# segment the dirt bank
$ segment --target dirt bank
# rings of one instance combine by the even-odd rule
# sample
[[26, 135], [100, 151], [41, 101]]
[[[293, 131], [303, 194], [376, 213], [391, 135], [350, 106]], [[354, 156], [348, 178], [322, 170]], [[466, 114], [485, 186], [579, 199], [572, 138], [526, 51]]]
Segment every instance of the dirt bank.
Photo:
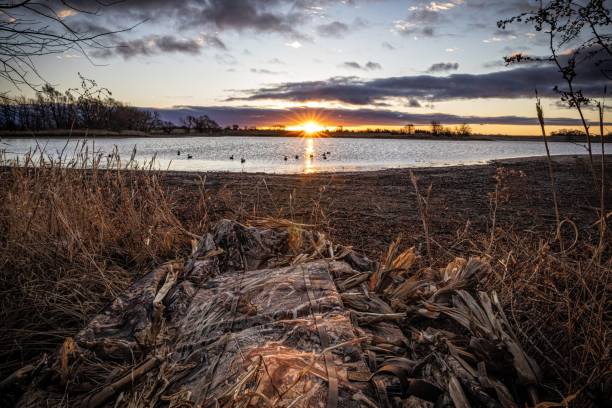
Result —
[[[194, 194], [203, 191], [207, 199], [210, 219], [229, 218], [243, 220], [255, 217], [280, 217], [318, 225], [328, 232], [334, 240], [377, 257], [397, 235], [402, 234], [408, 244], [423, 244], [423, 230], [409, 168], [373, 172], [331, 173], [300, 175], [280, 175], [237, 173], [189, 173], [169, 172], [165, 174], [165, 183], [178, 198], [181, 218], [190, 219]], [[428, 213], [432, 237], [443, 246], [455, 242], [459, 233], [467, 232], [486, 233], [492, 222], [491, 199], [497, 187], [499, 191], [496, 226], [539, 234], [554, 228], [554, 213], [546, 162], [542, 157], [499, 161], [484, 165], [440, 168], [421, 168], [413, 170], [418, 179], [421, 194], [426, 195], [430, 185]], [[561, 216], [570, 218], [583, 230], [596, 221], [598, 200], [592, 185], [590, 171], [584, 157], [564, 156], [553, 159]], [[612, 180], [612, 172], [608, 166], [607, 178]], [[612, 200], [612, 194], [608, 188], [607, 201]]]

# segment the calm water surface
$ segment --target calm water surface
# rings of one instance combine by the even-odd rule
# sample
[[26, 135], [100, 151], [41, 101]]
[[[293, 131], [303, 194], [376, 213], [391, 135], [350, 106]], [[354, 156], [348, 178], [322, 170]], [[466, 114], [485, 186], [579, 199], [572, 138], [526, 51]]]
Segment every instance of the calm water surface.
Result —
[[[155, 155], [157, 168], [184, 171], [213, 171], [291, 173], [310, 173], [328, 171], [346, 171], [375, 170], [406, 167], [444, 166], [486, 163], [491, 160], [545, 155], [543, 142], [527, 141], [462, 141], [354, 139], [335, 139], [280, 137], [246, 137], [129, 138], [104, 138], [88, 142], [89, 149], [106, 155], [116, 146], [123, 160], [128, 160], [136, 146], [136, 161], [150, 160]], [[20, 157], [39, 144], [50, 156], [57, 157], [68, 141], [60, 138], [50, 139], [12, 138], [0, 140], [0, 149], [4, 150], [7, 158]], [[555, 155], [585, 154], [586, 150], [580, 145], [556, 142], [550, 143], [551, 153]], [[74, 151], [77, 141], [69, 141], [65, 151], [70, 155]], [[247, 160], [242, 165], [240, 158]], [[598, 145], [594, 151], [600, 152]]]

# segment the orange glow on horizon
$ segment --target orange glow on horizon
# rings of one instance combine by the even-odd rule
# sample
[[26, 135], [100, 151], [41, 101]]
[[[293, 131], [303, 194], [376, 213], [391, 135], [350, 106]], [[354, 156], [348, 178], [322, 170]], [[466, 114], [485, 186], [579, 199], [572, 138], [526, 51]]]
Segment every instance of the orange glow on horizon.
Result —
[[[288, 131], [301, 133], [307, 136], [315, 136], [326, 131], [334, 132], [336, 131], [359, 132], [396, 131], [400, 132], [404, 130], [404, 126], [379, 124], [361, 125], [328, 126], [316, 121], [311, 121], [307, 120], [298, 124], [287, 125], [284, 129]], [[509, 136], [533, 136], [537, 137], [541, 136], [541, 130], [539, 125], [516, 125], [494, 124], [469, 124], [474, 135]], [[547, 133], [564, 129], [575, 130], [582, 130], [581, 126], [546, 125]], [[416, 125], [414, 130], [430, 130], [430, 126], [426, 125]], [[262, 126], [258, 129], [270, 129], [277, 130], [279, 126]], [[606, 125], [604, 128], [604, 133], [608, 133], [612, 130], [611, 126]], [[310, 133], [305, 128], [305, 124], [309, 124], [307, 127], [312, 130], [316, 128], [316, 132]], [[442, 126], [453, 129], [458, 125], [453, 124]]]
[[287, 130], [292, 131], [297, 131], [302, 132], [308, 136], [312, 136], [322, 132], [326, 130], [331, 130], [330, 128], [326, 127], [321, 124], [314, 121], [308, 121], [301, 124], [287, 127]]

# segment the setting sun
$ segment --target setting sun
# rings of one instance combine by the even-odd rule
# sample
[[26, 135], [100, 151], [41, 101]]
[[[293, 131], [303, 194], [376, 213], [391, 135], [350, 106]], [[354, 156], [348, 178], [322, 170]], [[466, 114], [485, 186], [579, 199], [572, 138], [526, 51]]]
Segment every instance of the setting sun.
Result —
[[288, 127], [287, 130], [293, 131], [297, 131], [302, 132], [307, 135], [313, 135], [322, 132], [328, 128], [319, 123], [311, 120], [311, 121], [304, 122], [298, 125]]
[[302, 125], [303, 131], [307, 134], [314, 134], [323, 131], [325, 128], [321, 125], [315, 122], [307, 122]]

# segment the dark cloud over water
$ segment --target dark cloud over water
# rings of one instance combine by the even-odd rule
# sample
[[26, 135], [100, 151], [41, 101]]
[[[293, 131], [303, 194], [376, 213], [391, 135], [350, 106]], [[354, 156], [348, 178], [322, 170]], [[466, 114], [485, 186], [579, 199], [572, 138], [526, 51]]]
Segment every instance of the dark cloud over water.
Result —
[[[236, 123], [242, 126], [264, 126], [276, 123], [295, 123], [301, 121], [306, 117], [314, 117], [321, 118], [327, 125], [359, 126], [364, 125], [393, 125], [400, 126], [410, 123], [421, 125], [427, 125], [435, 120], [446, 125], [466, 123], [479, 124], [533, 125], [538, 123], [536, 117], [510, 116], [489, 117], [485, 116], [463, 116], [440, 113], [408, 113], [389, 110], [363, 109], [325, 109], [303, 108], [276, 109], [245, 107], [196, 106], [180, 106], [175, 108], [163, 109], [154, 109], [160, 112], [163, 119], [179, 123], [181, 118], [190, 115], [207, 114], [225, 127]], [[571, 118], [547, 118], [547, 124], [552, 125], [568, 126], [579, 125], [579, 121]]]

